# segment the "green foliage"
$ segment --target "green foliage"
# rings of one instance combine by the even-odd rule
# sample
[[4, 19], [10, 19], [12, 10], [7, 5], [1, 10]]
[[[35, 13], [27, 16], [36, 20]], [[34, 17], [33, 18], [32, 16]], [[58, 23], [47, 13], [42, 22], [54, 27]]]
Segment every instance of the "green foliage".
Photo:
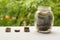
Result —
[[[0, 26], [33, 26], [34, 24], [34, 18], [35, 12], [36, 12], [38, 7], [41, 6], [50, 6], [51, 7], [54, 14], [55, 21], [54, 22], [55, 27], [56, 26], [60, 26], [60, 0], [0, 0]], [[7, 16], [9, 17], [6, 17]]]

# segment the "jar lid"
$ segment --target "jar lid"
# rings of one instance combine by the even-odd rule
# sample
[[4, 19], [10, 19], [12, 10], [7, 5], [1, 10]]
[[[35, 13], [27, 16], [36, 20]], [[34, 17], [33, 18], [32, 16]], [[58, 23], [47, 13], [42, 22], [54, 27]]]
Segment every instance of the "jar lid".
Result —
[[45, 6], [39, 6], [38, 9], [38, 11], [44, 10], [49, 11], [51, 11], [51, 7]]

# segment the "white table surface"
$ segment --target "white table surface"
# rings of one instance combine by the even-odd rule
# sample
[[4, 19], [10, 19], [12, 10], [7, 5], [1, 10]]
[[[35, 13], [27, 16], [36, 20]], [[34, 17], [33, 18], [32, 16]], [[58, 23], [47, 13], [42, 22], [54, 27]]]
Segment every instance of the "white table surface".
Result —
[[[52, 27], [51, 31], [53, 32], [49, 34], [44, 34], [36, 32], [36, 28], [34, 27], [30, 27], [30, 32], [26, 33], [25, 31], [24, 33], [24, 27], [11, 27], [11, 32], [7, 33], [8, 32], [5, 32], [6, 27], [0, 27], [0, 40], [60, 40], [60, 27]], [[13, 31], [16, 29], [20, 29], [21, 31], [16, 33], [16, 32]]]

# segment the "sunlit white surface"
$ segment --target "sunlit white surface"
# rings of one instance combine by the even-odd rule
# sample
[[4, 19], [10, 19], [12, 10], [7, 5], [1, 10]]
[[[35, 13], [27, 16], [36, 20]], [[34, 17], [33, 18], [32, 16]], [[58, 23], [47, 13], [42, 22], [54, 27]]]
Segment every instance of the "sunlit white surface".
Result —
[[[52, 27], [51, 31], [53, 31], [49, 34], [44, 34], [36, 32], [36, 28], [34, 27], [30, 27], [30, 32], [24, 32], [24, 27], [11, 27], [11, 32], [7, 33], [8, 32], [5, 32], [6, 27], [0, 27], [0, 40], [60, 40], [60, 27]], [[14, 32], [15, 29], [20, 29], [22, 31], [18, 32]]]

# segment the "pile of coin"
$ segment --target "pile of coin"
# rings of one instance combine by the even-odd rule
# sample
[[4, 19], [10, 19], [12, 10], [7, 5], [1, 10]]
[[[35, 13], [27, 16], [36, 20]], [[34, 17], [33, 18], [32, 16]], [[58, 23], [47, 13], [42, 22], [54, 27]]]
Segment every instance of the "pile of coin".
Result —
[[[30, 31], [29, 27], [24, 27], [24, 32], [30, 32]], [[5, 32], [11, 32], [11, 28], [6, 28]], [[20, 30], [19, 29], [15, 29], [14, 32], [20, 32]]]

